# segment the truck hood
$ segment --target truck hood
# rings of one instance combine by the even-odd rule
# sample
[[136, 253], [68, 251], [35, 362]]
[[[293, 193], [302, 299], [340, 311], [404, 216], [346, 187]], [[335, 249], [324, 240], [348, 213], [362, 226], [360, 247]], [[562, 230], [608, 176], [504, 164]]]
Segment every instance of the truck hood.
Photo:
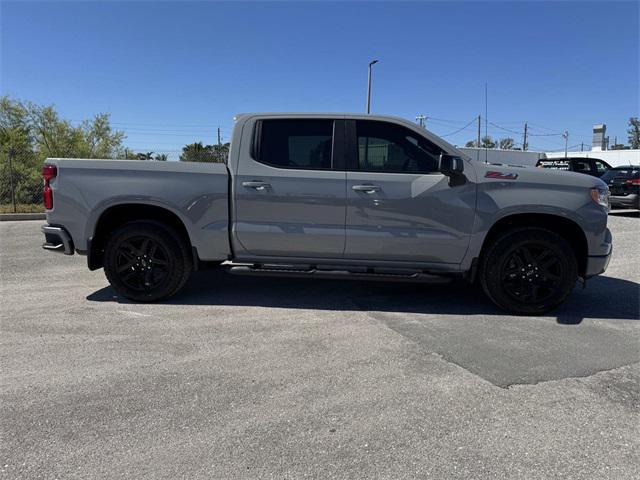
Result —
[[606, 187], [606, 184], [598, 178], [588, 175], [580, 173], [525, 166], [517, 166], [498, 164], [487, 164], [475, 161], [472, 162], [477, 172], [478, 183], [499, 182], [507, 182], [535, 184], [541, 184], [551, 186], [568, 186], [589, 188], [598, 187]]

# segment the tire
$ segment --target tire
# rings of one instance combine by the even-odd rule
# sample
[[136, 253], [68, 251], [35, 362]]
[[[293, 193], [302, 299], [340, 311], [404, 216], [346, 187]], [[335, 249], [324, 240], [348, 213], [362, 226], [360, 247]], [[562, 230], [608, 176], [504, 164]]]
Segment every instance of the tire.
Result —
[[545, 313], [561, 304], [569, 295], [575, 286], [578, 275], [577, 259], [569, 243], [561, 236], [551, 231], [541, 228], [521, 228], [508, 231], [495, 238], [481, 260], [480, 267], [480, 282], [485, 293], [497, 306], [512, 313], [533, 315]]
[[107, 279], [118, 293], [132, 300], [140, 302], [153, 302], [166, 299], [176, 294], [185, 284], [193, 269], [192, 258], [187, 244], [175, 230], [168, 226], [158, 222], [146, 221], [136, 221], [124, 225], [117, 229], [107, 241], [104, 257], [104, 268]]

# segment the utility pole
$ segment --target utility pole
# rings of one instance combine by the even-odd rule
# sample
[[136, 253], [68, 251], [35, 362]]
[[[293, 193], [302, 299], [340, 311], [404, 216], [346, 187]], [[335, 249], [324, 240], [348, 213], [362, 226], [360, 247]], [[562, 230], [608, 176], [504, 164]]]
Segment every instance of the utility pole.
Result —
[[[488, 137], [488, 84], [489, 83], [485, 82], [485, 137], [489, 138]], [[488, 147], [485, 147], [485, 163], [488, 163]]]
[[528, 150], [527, 138], [528, 134], [528, 124], [529, 123], [525, 122], [524, 127], [523, 150], [524, 151]]
[[569, 136], [569, 132], [565, 130], [562, 135], [562, 136], [565, 140], [565, 159], [567, 158], [568, 140]]
[[217, 130], [217, 134], [218, 146], [220, 150], [221, 144], [221, 136], [220, 127], [218, 127]]
[[581, 142], [581, 153], [583, 150], [584, 146], [584, 142]]
[[416, 120], [421, 127], [425, 128], [425, 122], [428, 117], [423, 115], [418, 115], [417, 117], [416, 115]]
[[371, 99], [371, 95], [372, 73], [372, 65], [378, 63], [378, 60], [371, 60], [373, 61], [369, 62], [368, 69], [368, 79], [367, 98], [366, 113], [368, 114], [370, 113]]
[[9, 166], [10, 182], [11, 195], [13, 207], [13, 213], [17, 212], [15, 195], [14, 178], [12, 162], [14, 154], [14, 150], [9, 148], [8, 153]]

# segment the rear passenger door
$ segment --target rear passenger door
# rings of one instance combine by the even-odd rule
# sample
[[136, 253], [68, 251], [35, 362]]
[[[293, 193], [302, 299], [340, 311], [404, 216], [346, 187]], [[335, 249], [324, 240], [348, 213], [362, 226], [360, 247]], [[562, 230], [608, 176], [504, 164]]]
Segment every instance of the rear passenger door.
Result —
[[246, 252], [235, 252], [240, 256], [333, 258], [342, 256], [345, 243], [346, 175], [341, 164], [343, 156], [344, 121], [339, 119], [296, 119], [266, 118], [255, 121], [252, 126], [251, 154], [241, 155], [234, 183], [235, 221], [233, 226], [235, 237]]
[[474, 221], [476, 193], [475, 171], [468, 166], [465, 170], [466, 181], [462, 184], [451, 186], [448, 178], [437, 171], [440, 153], [447, 153], [425, 137], [404, 126], [385, 121], [347, 120], [347, 141], [345, 153], [347, 168], [347, 235], [345, 258], [352, 259], [389, 261], [397, 262], [460, 263], [467, 250]]

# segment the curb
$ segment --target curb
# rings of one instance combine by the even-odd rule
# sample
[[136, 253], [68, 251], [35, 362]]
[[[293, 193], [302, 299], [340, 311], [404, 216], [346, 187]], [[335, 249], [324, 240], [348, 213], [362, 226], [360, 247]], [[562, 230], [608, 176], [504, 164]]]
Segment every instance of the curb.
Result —
[[46, 220], [46, 213], [9, 213], [7, 214], [0, 214], [0, 221], [11, 221], [32, 220]]

